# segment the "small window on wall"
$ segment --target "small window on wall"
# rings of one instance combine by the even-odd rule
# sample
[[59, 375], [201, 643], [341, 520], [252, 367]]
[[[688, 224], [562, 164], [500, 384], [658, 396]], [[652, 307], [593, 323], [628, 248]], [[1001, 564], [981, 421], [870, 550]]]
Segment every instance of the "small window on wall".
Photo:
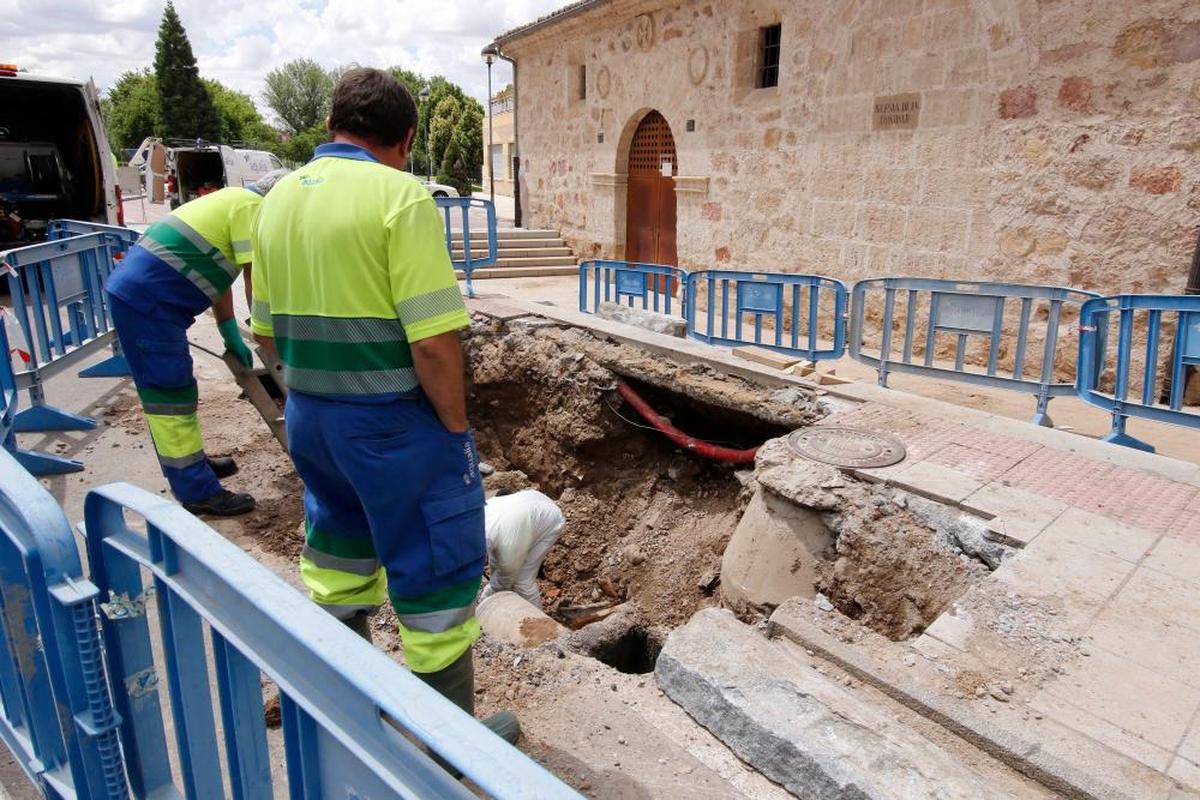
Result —
[[577, 98], [580, 100], [586, 100], [587, 96], [587, 69], [586, 65], [580, 65], [578, 69], [578, 91]]
[[760, 29], [760, 64], [757, 84], [757, 88], [769, 88], [778, 86], [781, 51], [781, 24], [775, 24]]

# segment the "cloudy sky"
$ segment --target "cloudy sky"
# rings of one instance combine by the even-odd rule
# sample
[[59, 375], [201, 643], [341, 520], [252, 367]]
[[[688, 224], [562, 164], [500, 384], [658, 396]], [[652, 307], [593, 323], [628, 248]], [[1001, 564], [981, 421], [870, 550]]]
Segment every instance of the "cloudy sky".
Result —
[[[217, 79], [250, 95], [262, 107], [263, 76], [272, 68], [294, 58], [309, 57], [327, 66], [348, 63], [377, 66], [401, 65], [425, 74], [444, 74], [481, 100], [486, 97], [486, 72], [478, 51], [498, 33], [532, 20], [566, 4], [570, 0], [249, 0], [174, 0], [186, 28], [203, 76]], [[85, 78], [91, 75], [103, 91], [124, 71], [152, 65], [156, 35], [165, 0], [6, 0], [7, 12], [0, 16], [0, 62], [14, 62], [34, 72]], [[511, 80], [508, 66], [500, 62], [492, 74], [496, 89]]]

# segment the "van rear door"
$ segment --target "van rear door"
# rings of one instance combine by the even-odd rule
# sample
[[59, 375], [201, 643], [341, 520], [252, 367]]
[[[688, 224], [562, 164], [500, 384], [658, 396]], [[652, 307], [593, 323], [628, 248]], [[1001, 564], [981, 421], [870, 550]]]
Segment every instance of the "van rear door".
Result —
[[88, 117], [90, 130], [96, 146], [105, 200], [107, 220], [108, 224], [124, 224], [118, 179], [115, 162], [107, 136], [102, 116], [100, 94], [91, 79], [81, 88], [85, 96], [85, 106]]

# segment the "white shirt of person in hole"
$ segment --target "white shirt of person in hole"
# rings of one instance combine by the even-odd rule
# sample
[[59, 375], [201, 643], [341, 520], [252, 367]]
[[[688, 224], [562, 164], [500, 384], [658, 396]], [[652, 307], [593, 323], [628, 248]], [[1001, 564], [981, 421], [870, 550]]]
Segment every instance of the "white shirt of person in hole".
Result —
[[544, 558], [565, 528], [565, 519], [559, 507], [546, 494], [533, 490], [523, 490], [515, 493], [495, 496], [487, 501], [485, 508], [486, 540], [490, 578], [481, 595], [480, 601], [499, 591], [512, 591], [541, 610], [541, 598], [536, 579]]

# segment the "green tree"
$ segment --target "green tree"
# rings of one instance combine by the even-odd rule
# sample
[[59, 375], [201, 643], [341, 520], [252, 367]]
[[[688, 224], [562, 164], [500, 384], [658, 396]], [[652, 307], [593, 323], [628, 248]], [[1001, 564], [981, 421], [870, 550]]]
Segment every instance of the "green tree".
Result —
[[249, 96], [228, 87], [215, 80], [205, 79], [204, 82], [217, 110], [220, 123], [220, 141], [224, 143], [243, 143], [257, 149], [279, 150], [281, 145], [278, 133], [264, 122], [261, 115]]
[[423, 103], [420, 98], [421, 91], [430, 83], [422, 74], [397, 66], [388, 68], [389, 73], [403, 84], [416, 101], [418, 110], [418, 124], [408, 162], [410, 171], [419, 175], [433, 174], [428, 158], [427, 135], [427, 114], [433, 106], [432, 98]]
[[482, 106], [472, 98], [465, 96], [457, 86], [449, 84], [458, 91], [445, 90], [440, 95], [440, 101], [435, 104], [431, 95], [432, 115], [429, 148], [434, 163], [437, 167], [438, 181], [453, 186], [462, 194], [468, 194], [473, 183], [479, 179], [483, 161], [483, 148], [482, 135], [483, 113]]
[[216, 139], [220, 132], [220, 121], [211, 97], [200, 78], [191, 46], [173, 3], [169, 1], [164, 10], [157, 41], [154, 67], [163, 135], [168, 137]]
[[304, 163], [311, 159], [313, 152], [318, 145], [329, 141], [329, 134], [323, 121], [299, 133], [289, 135], [287, 139], [282, 145], [280, 155], [287, 160], [300, 163]]
[[104, 98], [102, 103], [108, 136], [111, 145], [116, 149], [135, 148], [146, 137], [159, 135], [161, 128], [156, 80], [148, 68], [138, 71], [129, 71], [122, 74]]
[[317, 124], [323, 124], [328, 117], [333, 87], [344, 68], [327, 71], [311, 59], [300, 58], [289, 62], [267, 74], [264, 100], [284, 125], [287, 132], [293, 135], [305, 134]]

